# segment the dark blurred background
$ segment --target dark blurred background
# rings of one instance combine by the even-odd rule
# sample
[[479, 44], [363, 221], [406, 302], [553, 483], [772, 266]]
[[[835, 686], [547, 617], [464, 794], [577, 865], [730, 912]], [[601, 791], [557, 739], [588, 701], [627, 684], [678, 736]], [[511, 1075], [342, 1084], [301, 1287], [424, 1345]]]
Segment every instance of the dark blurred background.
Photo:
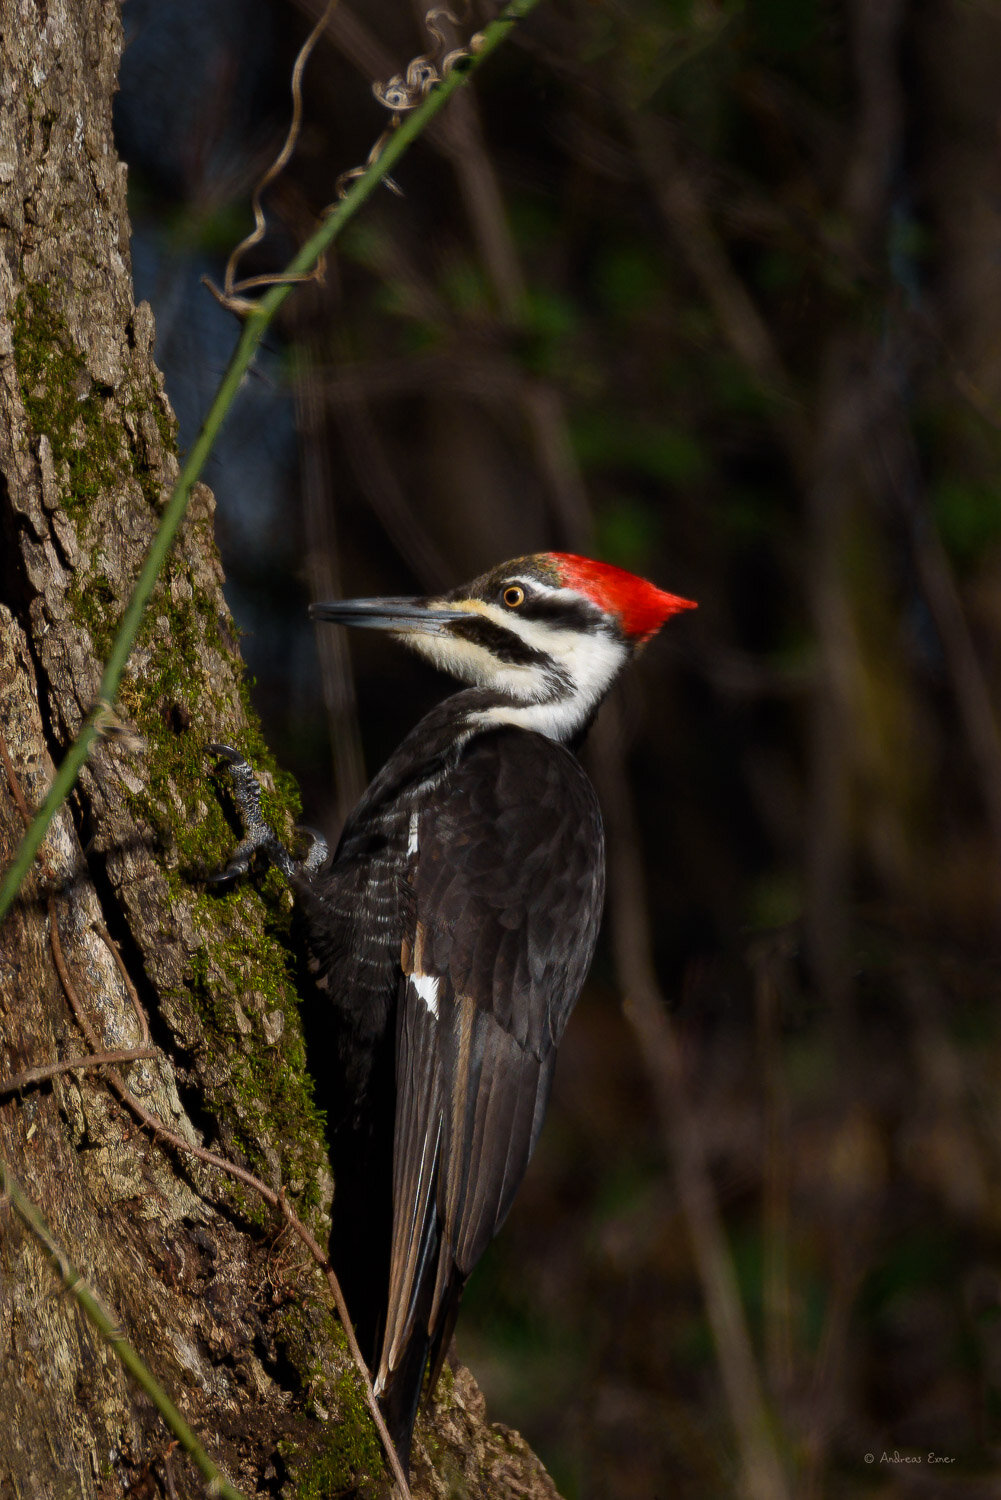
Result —
[[[998, 1496], [1001, 1470], [1001, 737], [1001, 7], [988, 0], [547, 0], [418, 144], [341, 240], [323, 284], [300, 288], [244, 391], [210, 467], [230, 596], [271, 744], [301, 782], [306, 819], [332, 835], [370, 773], [445, 684], [383, 639], [314, 637], [304, 614], [310, 597], [429, 590], [540, 547], [594, 552], [701, 603], [649, 648], [600, 723], [590, 759], [608, 811], [613, 881], [603, 946], [562, 1052], [551, 1118], [516, 1209], [470, 1286], [457, 1346], [486, 1389], [492, 1416], [522, 1429], [573, 1500], [702, 1500], [751, 1486], [773, 1496]], [[166, 380], [188, 446], [236, 338], [236, 323], [203, 288], [250, 226], [249, 196], [286, 133], [291, 68], [320, 0], [128, 0], [118, 129], [130, 173], [137, 294], [153, 301]], [[370, 89], [435, 46], [408, 0], [341, 1], [304, 75], [304, 126], [292, 164], [265, 197], [270, 230], [241, 273], [279, 270], [387, 122]], [[491, 12], [477, 9], [452, 30], [462, 40]]]

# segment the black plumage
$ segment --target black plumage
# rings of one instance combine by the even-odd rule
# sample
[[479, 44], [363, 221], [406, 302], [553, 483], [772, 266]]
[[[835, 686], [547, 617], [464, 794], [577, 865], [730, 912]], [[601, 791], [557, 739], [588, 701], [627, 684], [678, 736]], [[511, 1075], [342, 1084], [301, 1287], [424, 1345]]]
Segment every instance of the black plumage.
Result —
[[328, 1114], [335, 1182], [331, 1252], [390, 1429], [405, 1466], [425, 1372], [433, 1386], [453, 1328], [464, 1283], [510, 1208], [537, 1140], [551, 1088], [556, 1050], [593, 956], [603, 898], [604, 860], [601, 820], [594, 792], [572, 752], [634, 648], [688, 603], [618, 568], [559, 552], [517, 559], [437, 599], [367, 599], [312, 606], [313, 617], [389, 631], [472, 687], [449, 698], [421, 720], [378, 774], [346, 824], [333, 860], [322, 867], [323, 841], [297, 866], [263, 820], [253, 773], [236, 751], [223, 747], [248, 832], [223, 876], [243, 873], [255, 848], [275, 860], [296, 886], [307, 929], [309, 964], [322, 1004], [314, 1008], [313, 1067]]
[[[298, 877], [317, 983], [341, 1019], [336, 1068], [343, 1109], [331, 1097], [335, 1181], [333, 1258], [404, 1462], [425, 1367], [430, 1358], [435, 1374], [447, 1347], [465, 1280], [508, 1212], [538, 1137], [551, 1085], [556, 1049], [593, 955], [603, 898], [604, 864], [600, 815], [593, 789], [572, 752], [544, 736], [515, 727], [461, 728], [487, 695], [477, 689], [446, 701], [416, 728], [384, 768], [347, 824], [330, 869], [315, 878]], [[378, 1194], [388, 1196], [391, 1153], [394, 1215], [389, 1235]]]

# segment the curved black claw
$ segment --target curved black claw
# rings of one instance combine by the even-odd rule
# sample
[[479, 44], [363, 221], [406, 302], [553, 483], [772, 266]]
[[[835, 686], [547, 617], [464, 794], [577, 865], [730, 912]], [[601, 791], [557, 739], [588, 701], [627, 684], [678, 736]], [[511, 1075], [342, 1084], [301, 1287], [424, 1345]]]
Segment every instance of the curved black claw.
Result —
[[296, 863], [298, 871], [303, 874], [312, 874], [319, 870], [326, 860], [329, 852], [326, 838], [317, 830], [307, 825], [297, 825], [295, 830], [297, 834], [305, 835], [309, 842], [305, 852]]
[[253, 768], [243, 755], [232, 747], [221, 742], [211, 742], [209, 748], [226, 762], [232, 785], [232, 794], [246, 835], [237, 847], [224, 869], [207, 877], [211, 883], [221, 883], [247, 873], [254, 853], [259, 849], [289, 878], [303, 867], [292, 858], [263, 815], [261, 807], [261, 789]]
[[205, 883], [222, 884], [246, 874], [249, 869], [250, 863], [249, 856], [245, 858], [239, 857], [239, 850], [223, 869], [204, 875]]

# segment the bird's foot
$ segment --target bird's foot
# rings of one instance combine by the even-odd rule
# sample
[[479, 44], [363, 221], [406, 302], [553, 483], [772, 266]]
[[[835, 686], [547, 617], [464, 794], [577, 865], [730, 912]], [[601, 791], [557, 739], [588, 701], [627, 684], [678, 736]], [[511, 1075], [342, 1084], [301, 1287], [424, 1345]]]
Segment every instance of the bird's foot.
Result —
[[287, 877], [312, 874], [321, 867], [327, 856], [327, 844], [322, 835], [311, 829], [298, 829], [309, 837], [310, 843], [303, 858], [296, 859], [288, 851], [264, 816], [261, 807], [261, 788], [253, 768], [243, 755], [226, 744], [215, 742], [208, 747], [225, 762], [231, 781], [231, 790], [244, 830], [245, 836], [223, 869], [208, 877], [213, 882], [227, 881], [246, 874], [254, 854], [258, 850]]

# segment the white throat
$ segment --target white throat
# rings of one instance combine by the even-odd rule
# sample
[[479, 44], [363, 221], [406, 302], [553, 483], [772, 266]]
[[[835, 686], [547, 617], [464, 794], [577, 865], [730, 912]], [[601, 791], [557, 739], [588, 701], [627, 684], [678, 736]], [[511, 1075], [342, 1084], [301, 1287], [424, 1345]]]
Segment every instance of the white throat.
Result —
[[629, 651], [623, 641], [600, 629], [590, 634], [514, 614], [486, 601], [472, 601], [466, 606], [513, 633], [550, 663], [550, 670], [537, 663], [501, 662], [482, 646], [447, 634], [399, 634], [412, 647], [461, 680], [502, 693], [509, 701], [478, 711], [474, 721], [486, 725], [509, 724], [537, 732], [562, 743], [570, 740], [585, 725], [624, 665]]

